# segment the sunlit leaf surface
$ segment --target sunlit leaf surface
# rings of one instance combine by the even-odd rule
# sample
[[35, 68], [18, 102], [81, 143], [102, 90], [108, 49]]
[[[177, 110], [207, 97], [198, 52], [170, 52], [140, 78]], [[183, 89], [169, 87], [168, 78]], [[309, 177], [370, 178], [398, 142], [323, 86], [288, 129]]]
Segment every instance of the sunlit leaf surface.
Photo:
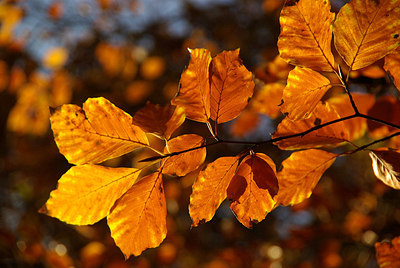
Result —
[[387, 185], [395, 189], [400, 189], [400, 154], [399, 152], [380, 149], [370, 151], [369, 155], [372, 160], [372, 165], [375, 176]]
[[385, 57], [385, 61], [384, 68], [387, 72], [389, 72], [392, 77], [393, 77], [394, 83], [399, 91], [400, 89], [400, 50], [398, 49], [393, 53], [389, 54]]

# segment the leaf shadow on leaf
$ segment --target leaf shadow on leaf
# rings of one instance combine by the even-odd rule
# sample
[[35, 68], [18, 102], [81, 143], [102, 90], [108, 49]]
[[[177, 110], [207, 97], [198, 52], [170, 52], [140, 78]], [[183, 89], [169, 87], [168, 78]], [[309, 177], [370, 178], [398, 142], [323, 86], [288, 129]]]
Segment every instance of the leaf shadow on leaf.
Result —
[[247, 187], [247, 181], [245, 178], [245, 177], [239, 175], [235, 175], [232, 179], [227, 189], [227, 197], [230, 202], [234, 202], [236, 201], [240, 203], [239, 200], [239, 199], [243, 194], [245, 191]]

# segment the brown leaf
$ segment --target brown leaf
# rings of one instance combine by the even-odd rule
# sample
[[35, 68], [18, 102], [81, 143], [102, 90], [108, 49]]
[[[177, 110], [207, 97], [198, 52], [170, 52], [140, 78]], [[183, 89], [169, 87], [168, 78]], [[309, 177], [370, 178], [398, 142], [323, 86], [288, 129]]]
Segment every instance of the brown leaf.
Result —
[[75, 166], [69, 169], [59, 180], [57, 189], [52, 191], [48, 200], [40, 211], [70, 224], [82, 225], [93, 224], [100, 220], [108, 215], [111, 208], [117, 199], [121, 197], [135, 182], [140, 173], [138, 169], [130, 168], [110, 168], [94, 165], [84, 165], [80, 166]]
[[211, 119], [215, 121], [218, 124], [229, 121], [237, 117], [246, 106], [248, 102], [248, 99], [252, 97], [254, 88], [254, 83], [252, 79], [252, 73], [247, 70], [239, 56], [239, 49], [232, 51], [224, 51], [212, 59], [210, 70], [211, 74]]
[[292, 6], [293, 1], [287, 1], [285, 6], [282, 11], [280, 17], [281, 32], [278, 41], [278, 49], [282, 58], [291, 64], [299, 66], [306, 67], [319, 71], [334, 71], [334, 59], [331, 51], [332, 23], [336, 14], [330, 12], [331, 7], [329, 1], [321, 0], [301, 0]]
[[400, 17], [399, 0], [383, 0], [379, 1], [371, 0], [353, 0], [342, 7], [335, 20], [333, 32], [335, 37], [334, 42], [337, 51], [342, 57], [351, 70], [356, 70], [370, 65], [397, 48], [400, 43], [399, 39], [400, 31]]
[[78, 106], [69, 104], [61, 106], [54, 111], [51, 116], [51, 126], [54, 134], [54, 138], [60, 151], [67, 159], [71, 164], [99, 163], [109, 159], [117, 157], [127, 153], [139, 147], [148, 146], [148, 141], [146, 135], [139, 127], [132, 125], [132, 117], [120, 109], [115, 106], [105, 98], [89, 98], [83, 105], [83, 109]]
[[396, 268], [400, 267], [400, 236], [393, 238], [391, 242], [376, 242], [375, 245], [377, 262], [381, 268]]
[[385, 70], [390, 73], [391, 76], [393, 77], [394, 83], [398, 90], [400, 90], [400, 51], [398, 48], [396, 51], [390, 54], [389, 54], [385, 57], [384, 70]]
[[190, 199], [189, 212], [193, 222], [191, 226], [198, 226], [200, 223], [207, 222], [214, 216], [215, 212], [224, 199], [227, 197], [227, 189], [237, 168], [239, 161], [239, 157], [220, 157], [208, 165], [206, 169], [200, 172], [192, 187], [192, 192]]
[[279, 190], [277, 199], [277, 203], [287, 206], [288, 205], [294, 205], [300, 203], [311, 196], [311, 194], [323, 173], [332, 165], [337, 156], [336, 154], [330, 153], [322, 150], [312, 149], [310, 150], [300, 151], [292, 153], [289, 158], [288, 158], [282, 162], [283, 169], [277, 174], [279, 183]]
[[209, 72], [209, 67], [211, 60], [211, 56], [209, 51], [205, 49], [190, 49], [191, 59], [188, 67], [182, 74], [180, 82], [180, 88], [178, 94], [171, 102], [173, 105], [182, 106], [185, 110], [186, 117], [189, 119], [200, 122], [208, 122], [210, 115], [210, 95]]
[[157, 247], [163, 241], [167, 234], [166, 221], [167, 210], [162, 179], [162, 174], [159, 172], [148, 175], [135, 184], [117, 201], [112, 209], [110, 214], [107, 218], [107, 222], [111, 231], [111, 235], [118, 246], [127, 258], [131, 255], [139, 256], [144, 249]]
[[385, 184], [395, 189], [400, 189], [400, 153], [395, 151], [390, 151], [382, 148], [380, 149], [372, 150], [369, 154], [372, 160], [372, 165], [375, 176], [379, 179]]
[[286, 87], [283, 91], [283, 103], [281, 106], [281, 112], [287, 114], [290, 119], [295, 120], [305, 119], [310, 117], [313, 110], [324, 95], [331, 87], [330, 81], [319, 73], [307, 68], [296, 67], [289, 74]]
[[[184, 153], [178, 155], [172, 156], [166, 160], [163, 166], [162, 173], [170, 175], [184, 176], [192, 171], [196, 169], [204, 162], [206, 155], [206, 148], [205, 147], [198, 149]], [[179, 136], [168, 141], [168, 146], [165, 148], [164, 153], [169, 153], [178, 152], [193, 148], [200, 146], [205, 142], [204, 138], [198, 135], [194, 134], [187, 134]]]
[[184, 122], [185, 118], [184, 110], [182, 107], [169, 105], [164, 106], [156, 105], [152, 104], [148, 102], [145, 107], [136, 112], [133, 118], [133, 123], [139, 127], [146, 132], [155, 134], [161, 138], [169, 139], [174, 131]]

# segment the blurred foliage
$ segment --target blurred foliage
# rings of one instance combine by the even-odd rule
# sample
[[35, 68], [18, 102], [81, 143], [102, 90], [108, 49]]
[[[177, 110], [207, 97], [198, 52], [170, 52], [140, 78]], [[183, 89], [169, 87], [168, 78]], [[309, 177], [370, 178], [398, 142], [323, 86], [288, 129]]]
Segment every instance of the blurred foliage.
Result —
[[[278, 0], [142, 0], [77, 0], [65, 1], [55, 0], [9, 1], [3, 0], [0, 4], [0, 141], [0, 267], [205, 267], [214, 268], [239, 267], [376, 267], [374, 243], [400, 235], [400, 221], [399, 194], [374, 178], [367, 154], [360, 153], [336, 162], [317, 186], [310, 199], [293, 207], [278, 208], [252, 230], [248, 230], [236, 221], [227, 204], [223, 204], [211, 222], [192, 229], [188, 210], [189, 196], [196, 173], [181, 178], [169, 177], [165, 184], [168, 212], [168, 236], [159, 248], [145, 251], [141, 256], [125, 261], [122, 254], [114, 244], [104, 220], [92, 226], [71, 226], [37, 212], [47, 199], [58, 179], [70, 166], [58, 151], [49, 128], [49, 107], [56, 107], [65, 103], [81, 104], [89, 97], [103, 96], [132, 115], [149, 100], [153, 103], [166, 104], [176, 93], [180, 75], [188, 61], [187, 47], [205, 47], [215, 55], [223, 50], [240, 48], [240, 54], [247, 68], [253, 71], [258, 79], [267, 83], [285, 78], [288, 68], [281, 63], [271, 64], [277, 54], [276, 42], [279, 32], [278, 16], [284, 1]], [[225, 127], [220, 135], [232, 135], [256, 141], [275, 129], [276, 122], [255, 112], [265, 99], [261, 85], [254, 104], [238, 119]], [[139, 152], [110, 161], [109, 165], [128, 166], [146, 156]], [[361, 74], [357, 81], [369, 92], [380, 93], [381, 86]], [[186, 122], [182, 130], [203, 134], [207, 131], [196, 122]], [[222, 150], [209, 149], [208, 157], [240, 151], [239, 147], [227, 146]], [[288, 155], [272, 147], [265, 147], [271, 157], [282, 160]], [[331, 1], [334, 10], [338, 10], [345, 1]], [[252, 129], [244, 134], [243, 128]]]

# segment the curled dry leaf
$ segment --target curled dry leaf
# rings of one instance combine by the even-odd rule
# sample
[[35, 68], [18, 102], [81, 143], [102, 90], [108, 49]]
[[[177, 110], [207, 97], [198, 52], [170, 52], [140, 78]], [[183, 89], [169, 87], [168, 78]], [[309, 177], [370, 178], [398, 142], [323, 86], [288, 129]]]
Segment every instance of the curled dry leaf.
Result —
[[[206, 156], [206, 147], [201, 148], [169, 157], [164, 163], [162, 173], [170, 175], [184, 176], [198, 168], [204, 161]], [[168, 142], [167, 146], [164, 151], [165, 154], [170, 153], [183, 151], [203, 145], [205, 141], [203, 137], [195, 134], [188, 134], [186, 135], [182, 135], [172, 139]]]
[[383, 0], [379, 1], [371, 0], [352, 0], [341, 8], [336, 18], [333, 29], [334, 37], [334, 42], [336, 49], [351, 70], [356, 70], [368, 66], [386, 55], [397, 48], [400, 43], [399, 37], [400, 35], [400, 9], [398, 8], [400, 4], [400, 0]]
[[83, 109], [78, 106], [69, 104], [63, 105], [55, 110], [51, 116], [51, 126], [54, 134], [54, 138], [60, 151], [67, 159], [71, 164], [99, 163], [109, 159], [117, 157], [130, 152], [139, 147], [148, 146], [148, 141], [146, 135], [139, 127], [132, 125], [132, 117], [120, 109], [104, 98], [89, 98], [83, 105]]
[[140, 173], [138, 169], [130, 168], [110, 168], [94, 165], [83, 165], [81, 166], [75, 166], [71, 168], [59, 179], [57, 189], [51, 192], [50, 197], [40, 211], [67, 223], [71, 224], [82, 225], [93, 224], [100, 220], [108, 215], [111, 208], [117, 199], [121, 197], [135, 182]]
[[273, 197], [278, 193], [279, 186], [275, 171], [276, 168], [273, 160], [266, 155], [261, 153], [257, 153], [245, 157], [239, 166], [235, 175], [232, 179], [227, 190], [227, 195], [231, 202], [230, 206], [239, 221], [248, 228], [251, 228], [254, 224], [263, 220], [267, 214], [269, 212], [273, 209], [276, 202]]
[[377, 262], [381, 268], [395, 268], [400, 267], [400, 236], [393, 238], [391, 242], [376, 242], [375, 245]]
[[395, 189], [400, 189], [400, 153], [383, 149], [378, 149], [370, 151], [369, 155], [372, 160], [372, 165], [375, 176], [387, 185]]
[[139, 127], [146, 132], [155, 134], [161, 138], [169, 139], [175, 130], [184, 122], [185, 118], [184, 110], [182, 107], [169, 105], [164, 106], [156, 105], [152, 104], [148, 102], [145, 107], [136, 112], [133, 118], [133, 123]]
[[288, 158], [282, 162], [283, 169], [277, 174], [279, 183], [279, 190], [277, 199], [277, 203], [287, 206], [288, 205], [294, 205], [300, 203], [306, 199], [309, 198], [313, 190], [323, 174], [333, 163], [337, 156], [336, 154], [330, 153], [322, 150], [312, 149], [310, 150], [300, 151], [292, 153], [289, 158]]
[[329, 1], [321, 0], [301, 0], [294, 4], [293, 1], [286, 1], [286, 5], [281, 12], [280, 18], [281, 32], [278, 41], [278, 47], [280, 55], [283, 59], [294, 65], [306, 67], [319, 71], [334, 71], [334, 58], [331, 50], [332, 28], [332, 23], [336, 15], [330, 12], [331, 7]]
[[218, 207], [227, 196], [227, 189], [236, 171], [239, 161], [239, 157], [220, 157], [208, 165], [206, 169], [200, 172], [192, 187], [192, 192], [190, 199], [189, 212], [193, 222], [191, 226], [197, 226], [201, 223], [207, 222], [212, 219]]
[[111, 235], [118, 246], [127, 258], [131, 255], [139, 256], [144, 249], [157, 247], [163, 241], [167, 234], [166, 221], [167, 210], [161, 172], [157, 172], [149, 175], [143, 178], [135, 184], [116, 202], [107, 218], [107, 222], [111, 231]]

